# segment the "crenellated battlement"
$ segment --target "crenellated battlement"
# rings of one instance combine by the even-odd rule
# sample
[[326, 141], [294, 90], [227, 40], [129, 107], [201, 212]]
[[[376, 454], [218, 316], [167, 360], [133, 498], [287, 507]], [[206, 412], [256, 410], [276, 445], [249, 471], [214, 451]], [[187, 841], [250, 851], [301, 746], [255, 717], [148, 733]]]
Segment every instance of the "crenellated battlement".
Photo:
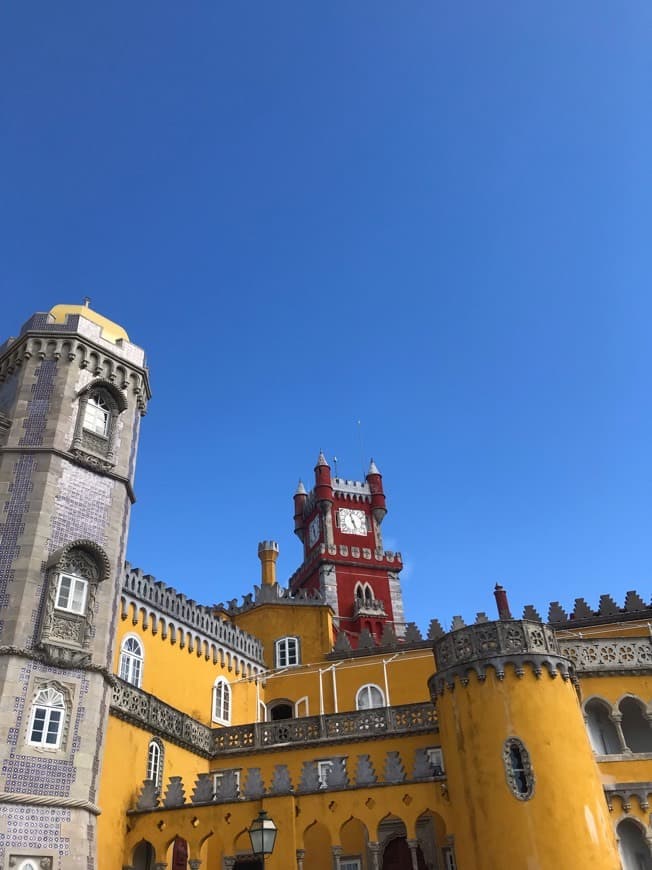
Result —
[[220, 602], [214, 606], [216, 610], [220, 610], [232, 616], [248, 611], [263, 604], [300, 605], [324, 605], [326, 602], [318, 590], [300, 590], [296, 593], [292, 593], [290, 589], [282, 587], [278, 584], [270, 585], [266, 583], [259, 586], [254, 585], [254, 592], [244, 595], [239, 604], [237, 598], [231, 599], [226, 603]]
[[[140, 568], [134, 568], [126, 562], [123, 583], [123, 593], [126, 599], [133, 598], [137, 607], [142, 604], [168, 618], [166, 629], [175, 622], [177, 631], [189, 628], [200, 632], [209, 640], [226, 649], [240, 654], [252, 662], [263, 665], [263, 649], [261, 641], [239, 628], [229, 621], [216, 616], [213, 608], [201, 605], [148, 574], [144, 574]], [[149, 618], [149, 610], [145, 609], [145, 619]], [[156, 618], [156, 614], [152, 614], [152, 618]]]

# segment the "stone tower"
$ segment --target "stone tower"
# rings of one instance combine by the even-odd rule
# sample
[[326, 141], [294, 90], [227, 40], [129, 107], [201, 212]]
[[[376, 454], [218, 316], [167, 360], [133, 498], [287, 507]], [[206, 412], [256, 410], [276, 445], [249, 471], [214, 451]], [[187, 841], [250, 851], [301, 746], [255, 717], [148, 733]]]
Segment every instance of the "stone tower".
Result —
[[355, 481], [333, 476], [324, 454], [320, 452], [315, 469], [315, 486], [309, 494], [301, 482], [294, 495], [294, 516], [295, 532], [304, 544], [304, 562], [289, 581], [293, 591], [318, 591], [333, 609], [339, 630], [346, 633], [354, 647], [363, 631], [378, 642], [389, 629], [401, 638], [405, 631], [404, 613], [399, 573], [403, 567], [400, 554], [383, 550], [381, 524], [387, 512], [382, 476], [372, 460], [364, 481]]
[[21, 866], [31, 858], [39, 868], [87, 870], [96, 866], [95, 823], [99, 810], [96, 803], [110, 693], [113, 642], [131, 506], [139, 427], [150, 394], [143, 350], [130, 343], [125, 330], [85, 306], [60, 306], [32, 317], [18, 335], [0, 347], [0, 757], [0, 866]]
[[433, 648], [438, 671], [430, 680], [431, 695], [436, 705], [442, 749], [446, 763], [448, 793], [454, 810], [455, 847], [459, 867], [492, 870], [496, 868], [573, 868], [577, 870], [611, 870], [619, 866], [614, 836], [600, 776], [593, 757], [574, 680], [573, 663], [561, 651], [553, 629], [537, 621], [512, 619], [503, 588], [496, 588], [499, 620], [460, 627], [436, 640]]

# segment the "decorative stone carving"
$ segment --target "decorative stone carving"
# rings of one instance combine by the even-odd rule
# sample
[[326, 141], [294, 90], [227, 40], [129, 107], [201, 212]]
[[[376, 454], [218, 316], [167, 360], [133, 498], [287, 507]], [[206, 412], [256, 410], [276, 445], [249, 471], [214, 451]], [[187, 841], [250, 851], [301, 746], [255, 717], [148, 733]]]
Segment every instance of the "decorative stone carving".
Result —
[[521, 740], [515, 737], [506, 739], [503, 749], [503, 758], [507, 783], [514, 796], [521, 801], [528, 800], [533, 796], [535, 781], [529, 754]]
[[630, 673], [652, 670], [652, 643], [649, 637], [606, 641], [587, 639], [561, 640], [559, 643], [560, 651], [572, 661], [578, 673], [607, 673], [611, 672]]
[[144, 781], [142, 790], [137, 801], [136, 808], [139, 810], [148, 810], [155, 809], [158, 805], [159, 801], [158, 796], [158, 790], [154, 781], [149, 779], [144, 780]]
[[421, 633], [415, 622], [408, 622], [406, 626], [404, 637], [404, 641], [406, 644], [419, 642], [423, 640], [422, 634]]
[[321, 784], [318, 772], [318, 766], [316, 761], [304, 761], [302, 765], [302, 770], [298, 790], [301, 793], [307, 793], [316, 792], [321, 789]]
[[292, 791], [292, 784], [289, 772], [288, 766], [283, 764], [275, 765], [270, 791], [271, 795], [277, 795], [290, 794]]
[[355, 777], [355, 782], [357, 786], [366, 786], [374, 784], [377, 782], [377, 777], [369, 754], [359, 754]]
[[265, 788], [260, 768], [249, 768], [245, 784], [242, 790], [243, 796], [250, 799], [260, 799], [265, 793]]
[[530, 665], [538, 677], [544, 666], [553, 677], [560, 673], [565, 680], [571, 676], [571, 663], [561, 652], [553, 631], [550, 627], [539, 623], [520, 620], [507, 619], [464, 627], [450, 633], [435, 641], [434, 652], [438, 671], [429, 681], [433, 700], [448, 687], [452, 688], [457, 677], [464, 686], [468, 683], [468, 673], [473, 670], [481, 681], [485, 679], [487, 668], [492, 666], [500, 680], [504, 677], [505, 667], [508, 663], [513, 666], [517, 675], [522, 677], [526, 663]]
[[332, 765], [326, 772], [326, 781], [328, 789], [345, 789], [349, 787], [349, 782], [345, 758], [334, 758]]
[[405, 781], [406, 773], [399, 751], [389, 751], [386, 755], [384, 774], [384, 781], [390, 783], [399, 783]]
[[428, 639], [433, 640], [437, 640], [445, 634], [444, 630], [441, 624], [438, 619], [432, 619], [429, 625], [428, 634]]
[[200, 773], [197, 777], [194, 790], [192, 794], [192, 803], [195, 804], [208, 803], [212, 802], [214, 793], [213, 778], [211, 774], [205, 773]]
[[175, 776], [170, 778], [163, 805], [167, 808], [184, 806], [185, 801], [185, 794], [181, 777]]

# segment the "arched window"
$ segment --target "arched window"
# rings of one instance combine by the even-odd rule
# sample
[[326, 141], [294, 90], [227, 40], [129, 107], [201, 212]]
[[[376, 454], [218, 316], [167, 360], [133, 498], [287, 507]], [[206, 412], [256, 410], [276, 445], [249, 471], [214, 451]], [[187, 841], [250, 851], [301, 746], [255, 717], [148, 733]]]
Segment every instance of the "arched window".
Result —
[[619, 708], [622, 714], [621, 727], [627, 747], [634, 753], [652, 753], [652, 734], [649, 721], [644, 714], [644, 706], [639, 699], [632, 697], [625, 697], [620, 701]]
[[369, 583], [365, 584], [364, 593], [365, 603], [369, 605], [373, 604], [374, 597], [373, 592], [371, 587]]
[[28, 744], [57, 750], [61, 743], [65, 718], [65, 703], [63, 693], [52, 686], [47, 686], [39, 690], [33, 702], [28, 731]]
[[133, 635], [129, 635], [124, 638], [121, 647], [119, 670], [119, 675], [122, 680], [138, 687], [142, 685], [143, 663], [144, 657], [142, 644], [137, 636]]
[[227, 680], [220, 676], [215, 682], [213, 689], [212, 717], [213, 721], [225, 725], [229, 725], [231, 720], [230, 714], [231, 706], [231, 689]]
[[373, 684], [366, 684], [359, 689], [356, 695], [356, 709], [361, 710], [376, 708], [380, 708], [385, 706], [385, 699], [384, 694], [380, 688]]
[[364, 599], [364, 594], [362, 584], [358, 582], [355, 588], [355, 596], [358, 601], [362, 603]]
[[652, 870], [652, 860], [650, 854], [650, 850], [646, 841], [642, 827], [634, 819], [624, 819], [617, 826], [618, 845], [623, 870]]
[[589, 736], [594, 752], [600, 755], [619, 754], [622, 750], [615, 725], [610, 716], [610, 706], [597, 698], [592, 698], [586, 704], [584, 709]]
[[283, 700], [270, 702], [268, 705], [268, 717], [270, 721], [275, 721], [294, 718], [294, 708], [291, 702]]
[[84, 412], [83, 423], [83, 428], [88, 431], [100, 436], [107, 437], [109, 433], [109, 428], [111, 412], [111, 404], [108, 400], [107, 396], [101, 391], [94, 391], [89, 395]]
[[300, 664], [299, 645], [299, 639], [296, 637], [285, 637], [276, 641], [275, 646], [275, 664], [277, 668], [294, 666]]
[[504, 743], [503, 754], [507, 783], [514, 795], [520, 800], [526, 800], [532, 797], [534, 786], [534, 780], [529, 755], [523, 743], [517, 738], [510, 738]]
[[148, 749], [146, 778], [154, 782], [157, 792], [161, 790], [163, 778], [163, 747], [160, 741], [156, 739], [152, 739], [149, 744]]

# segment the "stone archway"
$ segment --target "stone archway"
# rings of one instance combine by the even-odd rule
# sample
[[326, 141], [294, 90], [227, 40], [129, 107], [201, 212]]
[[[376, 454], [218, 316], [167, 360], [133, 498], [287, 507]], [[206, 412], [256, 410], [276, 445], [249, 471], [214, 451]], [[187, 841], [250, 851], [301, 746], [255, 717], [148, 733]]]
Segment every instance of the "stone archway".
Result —
[[406, 837], [402, 836], [398, 836], [390, 840], [387, 844], [383, 852], [382, 863], [382, 870], [414, 870], [414, 866], [412, 856], [413, 852], [416, 854], [418, 870], [427, 870], [427, 866], [420, 845], [416, 843], [409, 844]]
[[146, 840], [142, 840], [134, 849], [132, 857], [132, 865], [135, 870], [154, 870], [155, 853], [152, 844]]

